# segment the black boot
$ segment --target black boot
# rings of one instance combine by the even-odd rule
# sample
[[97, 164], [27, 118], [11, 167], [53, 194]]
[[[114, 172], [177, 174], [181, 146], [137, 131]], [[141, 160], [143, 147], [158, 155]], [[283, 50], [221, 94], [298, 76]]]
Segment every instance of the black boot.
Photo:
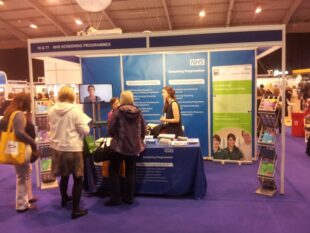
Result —
[[79, 209], [79, 210], [72, 212], [71, 217], [72, 219], [76, 219], [80, 217], [85, 216], [88, 212], [88, 210], [86, 209]]

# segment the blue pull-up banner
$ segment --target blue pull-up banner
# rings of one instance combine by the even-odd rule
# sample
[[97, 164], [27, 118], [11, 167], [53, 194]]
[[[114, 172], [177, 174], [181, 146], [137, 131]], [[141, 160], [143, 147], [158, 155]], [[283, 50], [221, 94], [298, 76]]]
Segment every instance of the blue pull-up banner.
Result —
[[157, 55], [137, 55], [123, 56], [123, 66], [124, 88], [126, 90], [130, 90], [133, 92], [135, 100], [135, 104], [143, 111], [144, 118], [147, 123], [160, 123], [159, 120], [162, 114], [163, 102], [162, 98], [163, 78], [163, 54]]
[[208, 53], [204, 52], [200, 53], [169, 54], [165, 55], [165, 65], [166, 85], [173, 87], [176, 92], [176, 96], [181, 108], [182, 123], [185, 129], [185, 136], [192, 138], [199, 138], [203, 155], [208, 155]]

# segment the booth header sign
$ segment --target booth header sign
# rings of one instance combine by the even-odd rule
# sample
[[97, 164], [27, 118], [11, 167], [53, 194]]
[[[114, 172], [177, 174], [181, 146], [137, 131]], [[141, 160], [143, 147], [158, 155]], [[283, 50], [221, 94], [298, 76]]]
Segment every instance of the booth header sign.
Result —
[[200, 34], [184, 35], [162, 36], [150, 37], [150, 47], [159, 47], [180, 46], [203, 45], [212, 44], [219, 44], [242, 43], [260, 42], [277, 41], [282, 41], [282, 30], [274, 30], [272, 31], [260, 31], [238, 32], [214, 33]]
[[140, 48], [146, 48], [146, 38], [140, 37], [142, 38], [134, 38], [112, 39], [89, 40], [73, 41], [52, 42], [40, 43], [31, 43], [31, 53], [45, 53], [52, 52], [69, 51], [73, 51], [96, 50], [106, 50], [117, 49]]

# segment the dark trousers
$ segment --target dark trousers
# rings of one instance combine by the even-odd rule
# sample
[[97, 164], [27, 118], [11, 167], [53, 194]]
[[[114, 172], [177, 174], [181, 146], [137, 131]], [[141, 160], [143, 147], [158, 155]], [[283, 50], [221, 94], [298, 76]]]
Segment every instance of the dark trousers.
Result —
[[115, 202], [119, 202], [121, 201], [120, 192], [120, 169], [122, 161], [125, 160], [125, 172], [124, 193], [124, 199], [127, 201], [133, 201], [134, 197], [135, 189], [135, 185], [136, 163], [136, 156], [131, 156], [120, 154], [115, 154], [110, 161], [109, 173], [110, 177], [110, 189], [111, 201]]
[[[74, 184], [73, 182], [72, 192], [72, 196], [73, 202], [72, 211], [75, 212], [79, 211], [79, 207], [81, 196], [83, 185], [83, 177], [75, 177], [73, 174]], [[60, 186], [59, 186], [62, 199], [62, 201], [68, 200], [69, 198], [68, 194], [67, 193], [69, 178], [69, 176], [61, 176], [60, 182]]]

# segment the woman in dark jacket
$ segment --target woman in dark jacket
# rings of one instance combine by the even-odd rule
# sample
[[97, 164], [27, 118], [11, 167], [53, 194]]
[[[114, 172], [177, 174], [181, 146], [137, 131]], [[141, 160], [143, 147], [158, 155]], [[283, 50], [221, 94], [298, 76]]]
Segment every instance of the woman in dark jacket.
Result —
[[111, 148], [117, 153], [112, 158], [110, 162], [110, 166], [109, 170], [110, 174], [111, 190], [111, 198], [104, 204], [107, 206], [121, 205], [119, 173], [122, 161], [125, 160], [125, 166], [126, 170], [125, 175], [125, 190], [123, 202], [127, 204], [132, 204], [134, 200], [135, 184], [136, 157], [145, 149], [144, 141], [145, 131], [145, 123], [141, 111], [134, 105], [133, 94], [129, 91], [122, 91], [120, 99], [120, 106], [116, 109], [113, 112], [112, 118], [109, 125], [109, 133], [113, 138], [111, 142]]

